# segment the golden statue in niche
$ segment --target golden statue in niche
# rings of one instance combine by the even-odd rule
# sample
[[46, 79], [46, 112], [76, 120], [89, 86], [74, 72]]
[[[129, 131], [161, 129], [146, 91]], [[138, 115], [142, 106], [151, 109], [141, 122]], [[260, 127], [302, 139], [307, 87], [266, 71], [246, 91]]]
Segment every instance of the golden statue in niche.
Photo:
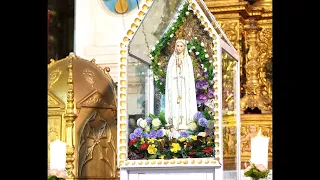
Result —
[[66, 168], [71, 178], [99, 179], [104, 178], [119, 178], [116, 160], [116, 141], [117, 137], [116, 120], [116, 86], [109, 74], [110, 68], [103, 69], [95, 63], [94, 59], [90, 61], [81, 58], [73, 54], [71, 54], [65, 58], [58, 61], [51, 60], [51, 62], [48, 66], [48, 139], [48, 143], [58, 138], [67, 144], [67, 163]]

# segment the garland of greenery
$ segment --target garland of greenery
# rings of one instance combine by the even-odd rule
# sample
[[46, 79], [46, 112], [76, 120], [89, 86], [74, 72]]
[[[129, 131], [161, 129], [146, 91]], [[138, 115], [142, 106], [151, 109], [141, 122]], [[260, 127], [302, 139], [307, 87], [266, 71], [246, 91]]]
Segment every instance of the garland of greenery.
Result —
[[[204, 112], [208, 117], [206, 118], [213, 120], [213, 116], [209, 112], [211, 108], [207, 107], [204, 103], [213, 98], [213, 81], [214, 75], [213, 71], [215, 66], [212, 66], [212, 61], [214, 57], [209, 58], [209, 56], [205, 48], [205, 44], [197, 39], [197, 37], [195, 37], [187, 42], [187, 48], [190, 54], [194, 54], [193, 58], [194, 76], [196, 81], [197, 97], [205, 97], [206, 101], [197, 100], [198, 104], [198, 110]], [[154, 81], [156, 86], [162, 94], [165, 94], [166, 69], [159, 63], [159, 57], [163, 48], [170, 43], [176, 32], [186, 19], [187, 16], [192, 13], [192, 10], [188, 11], [189, 5], [187, 1], [180, 11], [176, 21], [171, 25], [162, 37], [157, 43], [150, 53], [150, 57], [152, 60], [152, 68], [154, 75]], [[201, 83], [207, 85], [200, 85]], [[200, 68], [196, 68], [200, 66]]]
[[[162, 37], [152, 50], [150, 54], [150, 58], [152, 59], [152, 69], [154, 73], [155, 77], [155, 82], [157, 87], [163, 95], [165, 92], [164, 90], [165, 86], [165, 80], [166, 74], [165, 70], [162, 69], [158, 63], [158, 57], [161, 53], [161, 51], [165, 46], [171, 42], [171, 40], [175, 33], [182, 24], [185, 21], [186, 17], [189, 13], [187, 13], [189, 4], [187, 1], [183, 6], [183, 8], [179, 11], [179, 15], [176, 21], [170, 27], [167, 31]], [[162, 83], [161, 79], [159, 82], [159, 77], [164, 78], [163, 80], [164, 80]]]
[[[158, 57], [161, 53], [161, 51], [166, 45], [170, 43], [175, 33], [185, 20], [189, 13], [188, 10], [189, 3], [187, 1], [183, 6], [183, 7], [180, 11], [177, 19], [175, 23], [173, 23], [166, 33], [163, 36], [155, 46], [152, 51], [151, 50], [150, 56], [152, 60], [152, 69], [154, 73], [155, 84], [162, 94], [166, 93], [165, 92], [165, 88], [166, 70], [161, 68], [159, 63], [158, 61]], [[214, 67], [210, 66], [212, 62], [208, 60], [208, 55], [203, 45], [195, 38], [194, 39], [189, 42], [188, 41], [187, 47], [188, 51], [194, 51], [196, 55], [197, 59], [193, 61], [202, 64], [202, 69], [205, 69], [208, 73], [208, 77], [207, 79], [210, 83], [213, 79], [213, 68]], [[195, 78], [197, 75], [195, 71], [195, 73]]]

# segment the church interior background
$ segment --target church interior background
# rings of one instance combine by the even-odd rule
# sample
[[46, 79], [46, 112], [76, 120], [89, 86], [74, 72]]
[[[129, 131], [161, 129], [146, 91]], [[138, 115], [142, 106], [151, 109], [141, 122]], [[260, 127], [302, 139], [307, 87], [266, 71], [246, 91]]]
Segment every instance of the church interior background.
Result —
[[[66, 155], [66, 169], [73, 172], [73, 178], [92, 179], [121, 179], [117, 160], [117, 138], [120, 134], [117, 130], [117, 109], [120, 105], [117, 100], [117, 87], [122, 84], [119, 80], [119, 44], [124, 41], [123, 37], [137, 20], [137, 14], [144, 8], [143, 3], [149, 1], [137, 0], [48, 0], [48, 110], [48, 148], [50, 143], [58, 139], [67, 144]], [[241, 170], [245, 169], [250, 160], [251, 154], [251, 138], [257, 136], [259, 130], [263, 136], [269, 137], [268, 156], [268, 169], [272, 170], [272, 51], [272, 0], [204, 0], [205, 5], [214, 16], [223, 31], [238, 53], [240, 61], [240, 119], [241, 123], [240, 132], [240, 144]], [[140, 91], [141, 80], [136, 77], [141, 62], [131, 61], [133, 69], [128, 67], [127, 75], [129, 84], [127, 90], [129, 118], [133, 119], [144, 118], [145, 105], [145, 98]], [[233, 119], [223, 118], [223, 169], [225, 174], [223, 179], [237, 179], [226, 172], [236, 169], [236, 146], [235, 123]], [[50, 163], [50, 147], [48, 153], [48, 168]], [[158, 11], [165, 14], [167, 9]], [[67, 145], [72, 145], [73, 150]]]

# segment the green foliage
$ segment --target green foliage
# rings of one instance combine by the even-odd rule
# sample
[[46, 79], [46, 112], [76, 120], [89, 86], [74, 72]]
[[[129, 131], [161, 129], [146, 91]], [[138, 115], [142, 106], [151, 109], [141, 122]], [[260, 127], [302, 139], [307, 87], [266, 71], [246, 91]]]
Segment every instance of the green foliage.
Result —
[[57, 176], [51, 175], [52, 176], [48, 176], [48, 180], [66, 180], [63, 178], [58, 178]]
[[254, 180], [259, 180], [261, 178], [266, 178], [268, 175], [270, 170], [267, 170], [264, 172], [261, 171], [256, 168], [255, 164], [252, 164], [251, 167], [251, 169], [245, 172], [244, 175], [248, 177], [252, 177], [253, 179]]
[[170, 139], [166, 136], [159, 138], [137, 138], [130, 140], [129, 145], [129, 159], [133, 160], [136, 159], [161, 159], [184, 158], [193, 158], [214, 157], [215, 152], [214, 149], [215, 145], [213, 139], [208, 136], [206, 137], [191, 135], [187, 137], [181, 137], [177, 139], [175, 138], [170, 138]]
[[[188, 7], [189, 3], [187, 1], [183, 6], [183, 7], [179, 13], [179, 15], [177, 19], [168, 29], [159, 41], [158, 45], [157, 43], [155, 47], [155, 49], [149, 54], [153, 57], [152, 64], [152, 69], [154, 73], [160, 77], [166, 77], [166, 73], [165, 72], [158, 64], [158, 56], [161, 55], [161, 50], [172, 41], [172, 37], [169, 36], [174, 36], [175, 33], [181, 25], [182, 25], [186, 18], [186, 12], [188, 11]], [[166, 93], [165, 92], [165, 81], [155, 81], [156, 85], [162, 94]]]
[[162, 110], [159, 115], [159, 120], [161, 121], [162, 125], [165, 125], [166, 124], [165, 115], [165, 114]]

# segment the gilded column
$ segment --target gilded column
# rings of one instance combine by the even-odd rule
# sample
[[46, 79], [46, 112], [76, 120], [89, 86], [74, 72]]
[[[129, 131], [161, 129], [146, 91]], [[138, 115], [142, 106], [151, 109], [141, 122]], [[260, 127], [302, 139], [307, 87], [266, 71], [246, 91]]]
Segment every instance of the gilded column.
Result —
[[69, 178], [67, 179], [73, 179], [75, 178], [74, 171], [74, 162], [75, 158], [74, 155], [75, 149], [73, 139], [74, 132], [73, 127], [74, 129], [74, 123], [77, 116], [74, 112], [74, 97], [73, 76], [73, 72], [72, 74], [73, 68], [73, 61], [75, 57], [76, 56], [72, 55], [68, 57], [70, 57], [68, 69], [69, 67], [68, 85], [67, 102], [66, 115], [65, 113], [64, 118], [66, 122], [66, 142], [67, 146], [66, 159], [66, 169], [68, 173]]
[[271, 113], [272, 106], [271, 100], [269, 97], [266, 87], [261, 80], [260, 74], [261, 68], [260, 57], [259, 59], [260, 52], [258, 44], [258, 33], [263, 29], [258, 26], [254, 16], [249, 18], [249, 26], [245, 27], [244, 30], [247, 34], [246, 37], [246, 41], [248, 45], [249, 49], [248, 53], [246, 57], [246, 76], [247, 80], [245, 86], [246, 91], [244, 96], [241, 100], [241, 107], [242, 113], [248, 108], [253, 109], [257, 107], [261, 110], [262, 114], [267, 113]]

